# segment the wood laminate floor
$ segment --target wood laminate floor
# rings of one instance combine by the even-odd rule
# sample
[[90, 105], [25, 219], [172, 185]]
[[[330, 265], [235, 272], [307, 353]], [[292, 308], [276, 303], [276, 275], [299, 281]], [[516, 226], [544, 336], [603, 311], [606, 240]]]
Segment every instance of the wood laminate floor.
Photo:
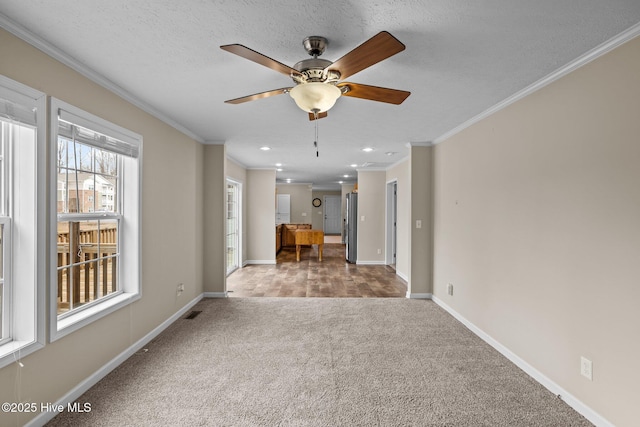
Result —
[[345, 246], [341, 244], [324, 244], [323, 261], [318, 262], [318, 247], [303, 247], [301, 253], [301, 262], [296, 262], [295, 248], [284, 247], [277, 256], [276, 265], [249, 265], [234, 272], [227, 279], [227, 288], [230, 297], [402, 297], [406, 297], [407, 283], [397, 276], [393, 268], [382, 265], [360, 265], [350, 264], [345, 261]]

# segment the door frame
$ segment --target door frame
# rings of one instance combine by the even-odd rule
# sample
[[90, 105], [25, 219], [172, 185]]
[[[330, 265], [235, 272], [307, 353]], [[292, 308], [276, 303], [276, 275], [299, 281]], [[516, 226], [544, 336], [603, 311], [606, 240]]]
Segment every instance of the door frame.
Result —
[[396, 179], [386, 183], [386, 222], [385, 245], [385, 265], [395, 265], [397, 261], [397, 189], [398, 187]]
[[[235, 267], [230, 272], [227, 267], [228, 263], [227, 254], [228, 256], [228, 250], [226, 247], [224, 252], [225, 258], [225, 273], [227, 277], [242, 266], [243, 254], [243, 249], [242, 208], [242, 183], [231, 178], [227, 177], [225, 190], [227, 190], [228, 185], [234, 185], [237, 190], [236, 199], [237, 220], [236, 218], [237, 226], [237, 236], [236, 260], [237, 262]], [[227, 208], [225, 211], [225, 242], [229, 232], [228, 227], [228, 221], [226, 217]], [[225, 204], [229, 204], [226, 197], [228, 191], [225, 191]]]

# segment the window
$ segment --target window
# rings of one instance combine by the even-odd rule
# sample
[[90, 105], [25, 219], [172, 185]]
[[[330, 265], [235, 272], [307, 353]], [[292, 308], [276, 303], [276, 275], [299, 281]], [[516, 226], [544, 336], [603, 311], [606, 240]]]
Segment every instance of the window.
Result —
[[45, 247], [44, 242], [45, 216], [39, 206], [44, 206], [45, 194], [45, 174], [40, 172], [45, 170], [45, 136], [43, 115], [46, 108], [46, 98], [44, 94], [0, 75], [0, 367], [5, 366], [42, 347], [44, 343], [43, 316], [44, 283]]
[[51, 167], [57, 198], [54, 202], [52, 224], [52, 271], [51, 334], [52, 341], [128, 304], [140, 296], [140, 159], [142, 143], [141, 136], [56, 99], [52, 99], [51, 107], [52, 119], [52, 163]]

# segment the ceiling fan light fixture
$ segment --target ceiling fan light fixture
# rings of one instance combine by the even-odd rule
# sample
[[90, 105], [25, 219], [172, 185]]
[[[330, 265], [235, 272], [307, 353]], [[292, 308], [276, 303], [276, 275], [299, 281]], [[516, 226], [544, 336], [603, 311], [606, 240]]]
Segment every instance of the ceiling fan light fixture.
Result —
[[289, 93], [299, 107], [306, 112], [310, 113], [316, 111], [319, 113], [325, 112], [333, 106], [342, 93], [340, 89], [334, 85], [325, 83], [314, 82], [299, 84], [291, 89]]

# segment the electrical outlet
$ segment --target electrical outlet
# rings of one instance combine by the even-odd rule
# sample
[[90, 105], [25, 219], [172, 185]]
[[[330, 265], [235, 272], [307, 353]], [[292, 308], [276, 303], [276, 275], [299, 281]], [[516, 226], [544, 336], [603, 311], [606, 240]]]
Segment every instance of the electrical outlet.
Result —
[[593, 366], [592, 361], [584, 357], [581, 357], [580, 366], [580, 371], [581, 375], [591, 381], [593, 380]]
[[381, 254], [381, 249], [377, 249], [377, 254]]
[[177, 296], [180, 296], [184, 290], [184, 284], [181, 283], [177, 285]]
[[447, 288], [447, 294], [451, 296], [453, 296], [453, 285], [452, 283], [448, 283]]
[[416, 220], [416, 227], [417, 229], [421, 229], [422, 227], [422, 221], [420, 220]]

